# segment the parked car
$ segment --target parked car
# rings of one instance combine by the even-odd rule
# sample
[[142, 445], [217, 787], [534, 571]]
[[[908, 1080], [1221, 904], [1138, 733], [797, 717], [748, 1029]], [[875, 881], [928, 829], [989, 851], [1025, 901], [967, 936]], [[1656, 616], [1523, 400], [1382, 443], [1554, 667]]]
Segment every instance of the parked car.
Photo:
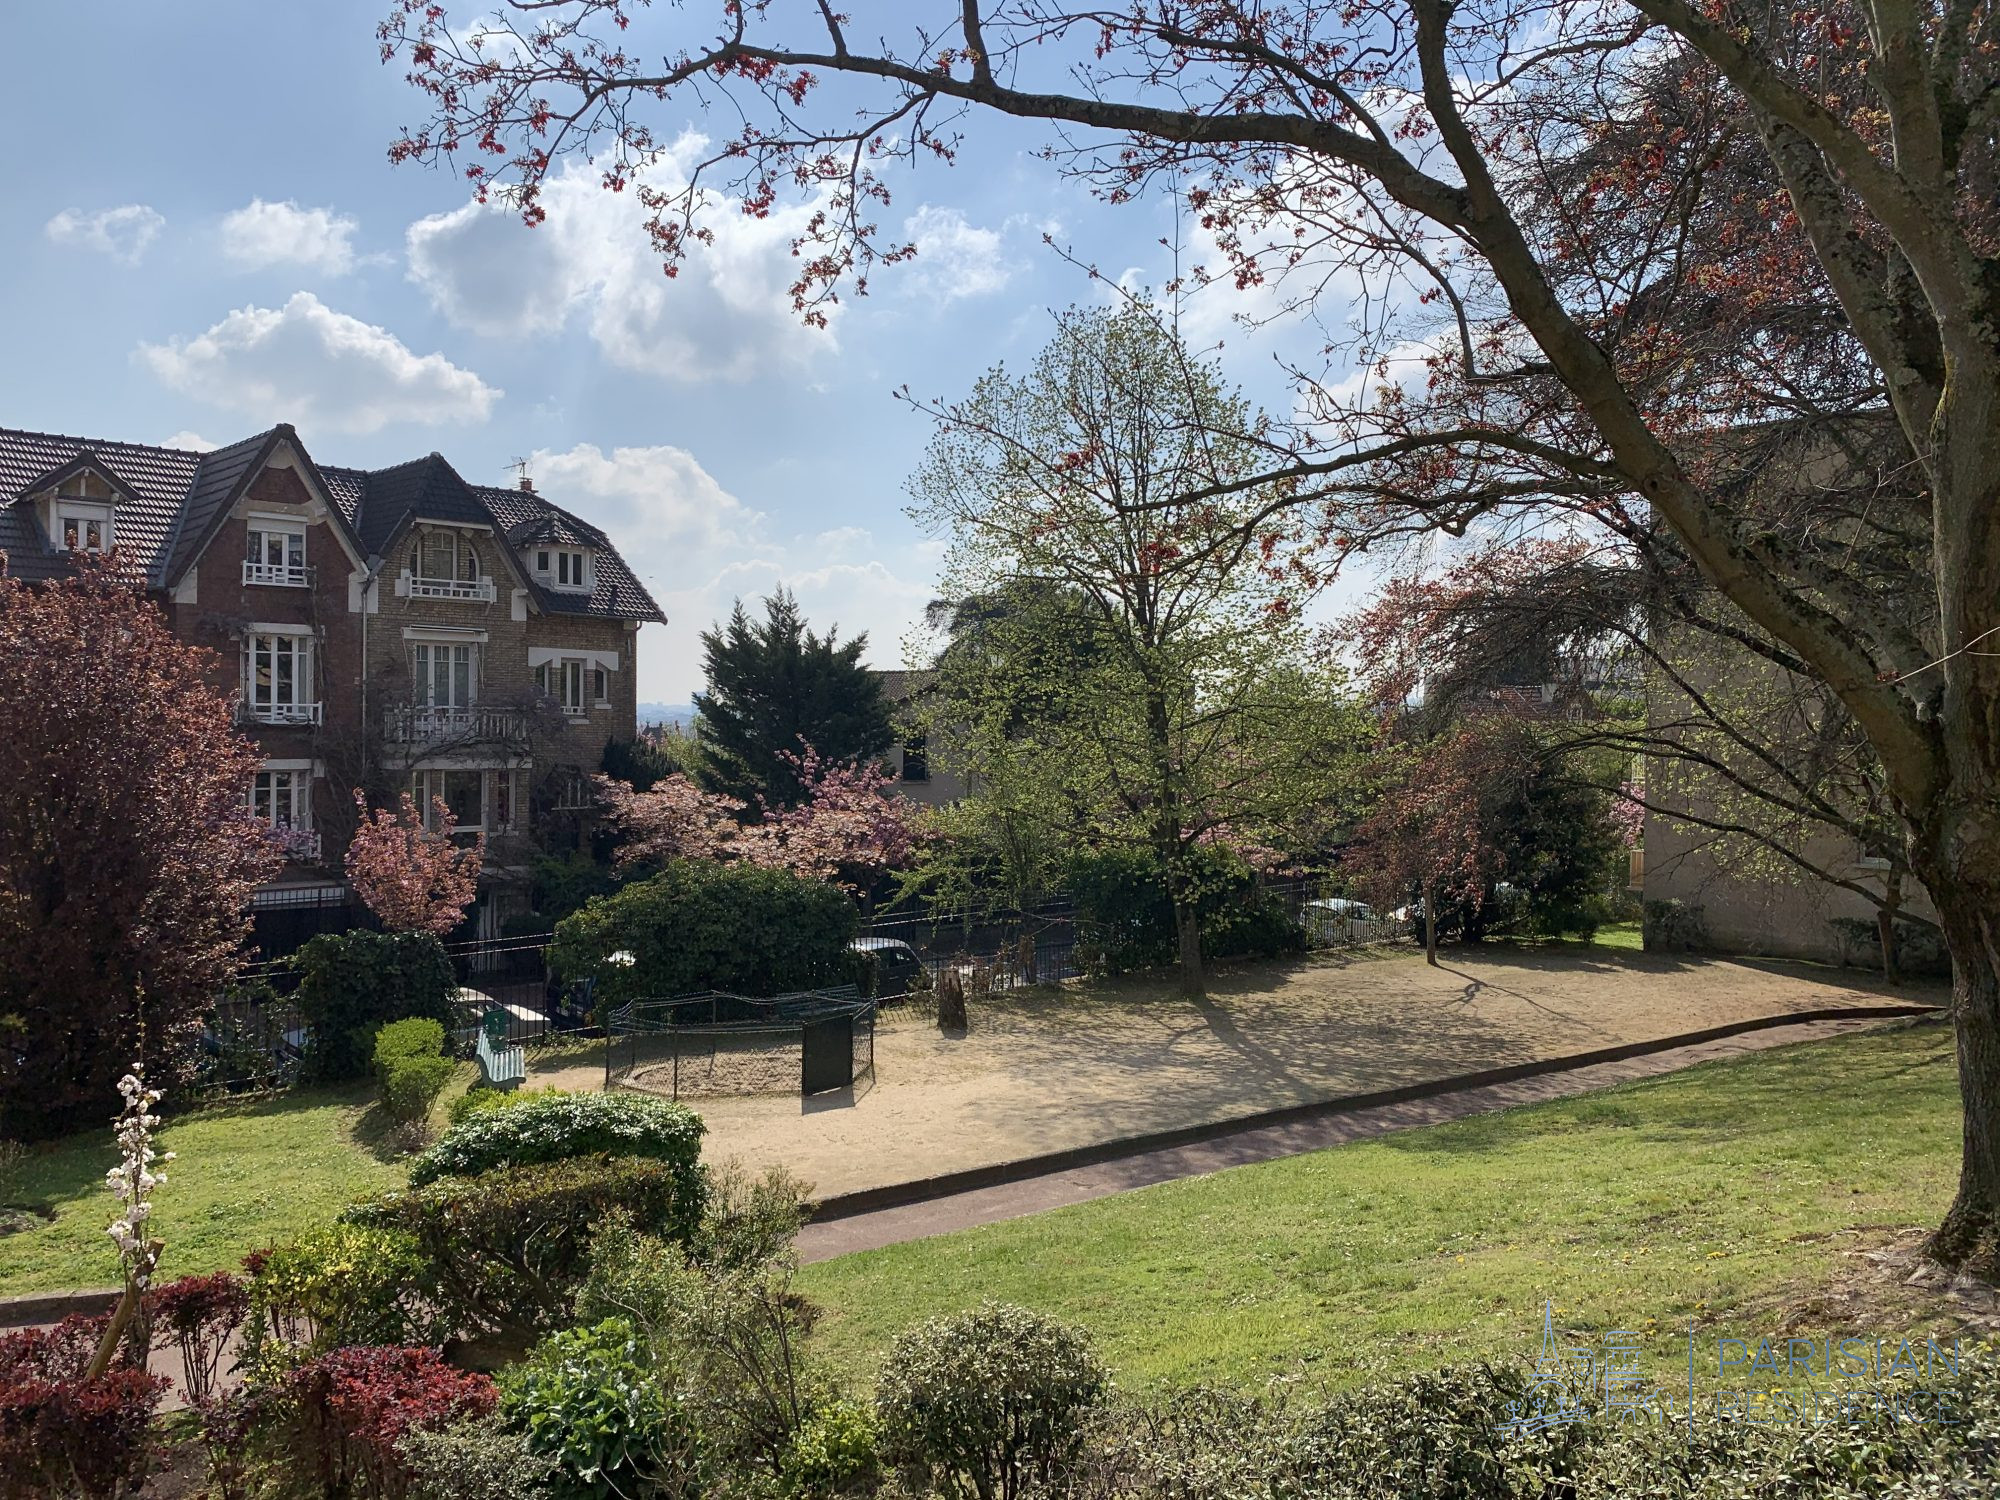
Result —
[[873, 954], [877, 968], [875, 998], [884, 1000], [901, 998], [920, 986], [925, 970], [923, 962], [909, 943], [900, 939], [877, 937], [862, 937], [849, 942], [849, 951]]
[[1299, 913], [1298, 922], [1309, 943], [1327, 943], [1350, 940], [1353, 923], [1359, 921], [1373, 921], [1375, 917], [1372, 907], [1362, 902], [1346, 898], [1330, 897], [1305, 902]]

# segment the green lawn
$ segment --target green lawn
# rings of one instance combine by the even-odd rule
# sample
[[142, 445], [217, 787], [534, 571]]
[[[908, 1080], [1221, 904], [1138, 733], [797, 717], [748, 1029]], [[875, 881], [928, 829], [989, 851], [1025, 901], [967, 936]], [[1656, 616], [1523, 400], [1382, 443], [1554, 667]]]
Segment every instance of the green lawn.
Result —
[[1635, 921], [1604, 924], [1598, 928], [1591, 939], [1591, 943], [1596, 946], [1635, 951], [1642, 951], [1644, 947], [1642, 923]]
[[[1533, 1355], [1547, 1297], [1573, 1330], [1642, 1330], [1656, 1372], [1685, 1360], [1687, 1319], [1697, 1318], [1709, 1339], [1855, 1325], [1856, 1309], [1825, 1296], [1862, 1263], [1839, 1252], [1941, 1215], [1955, 1180], [1959, 1123], [1949, 1030], [1935, 1024], [1788, 1048], [1593, 1094], [1124, 1194], [1066, 1209], [805, 1267], [804, 1289], [829, 1310], [816, 1339], [850, 1373], [867, 1375], [894, 1333], [926, 1316], [995, 1298], [1028, 1304], [1089, 1327], [1120, 1378], [1133, 1386], [1198, 1381], [1253, 1382], [1293, 1372], [1330, 1385], [1480, 1354]], [[1904, 1328], [1919, 1312], [1877, 1303], [1870, 1332]]]
[[[246, 1252], [284, 1240], [338, 1212], [351, 1199], [402, 1184], [407, 1167], [388, 1139], [382, 1112], [371, 1106], [372, 1085], [309, 1091], [238, 1105], [202, 1109], [166, 1125], [160, 1144], [178, 1155], [154, 1199], [156, 1231], [167, 1247], [160, 1275], [170, 1277], [234, 1266]], [[104, 1232], [115, 1208], [103, 1178], [117, 1158], [109, 1125], [103, 1131], [55, 1142], [28, 1156], [16, 1191], [25, 1201], [53, 1205], [58, 1217], [45, 1227], [0, 1237], [0, 1294], [116, 1284], [115, 1252]]]

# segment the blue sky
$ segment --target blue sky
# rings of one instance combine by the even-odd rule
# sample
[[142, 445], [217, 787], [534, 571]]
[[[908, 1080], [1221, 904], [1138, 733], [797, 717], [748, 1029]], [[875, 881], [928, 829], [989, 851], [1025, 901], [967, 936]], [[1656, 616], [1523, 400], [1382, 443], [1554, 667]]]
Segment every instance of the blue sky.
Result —
[[[453, 176], [386, 162], [386, 146], [421, 102], [375, 49], [383, 1], [75, 0], [21, 10], [0, 63], [0, 109], [12, 147], [0, 172], [0, 308], [12, 356], [0, 368], [0, 425], [136, 440], [219, 443], [289, 419], [321, 462], [371, 466], [439, 450], [473, 480], [504, 484], [520, 458], [548, 495], [608, 527], [671, 619], [641, 638], [641, 698], [679, 703], [700, 685], [698, 634], [736, 598], [791, 585], [816, 623], [869, 632], [875, 665], [901, 665], [904, 639], [931, 593], [940, 547], [904, 517], [902, 485], [929, 432], [890, 392], [958, 396], [993, 362], [1023, 363], [1047, 338], [1049, 308], [1092, 298], [1089, 281], [1040, 242], [1044, 231], [1107, 272], [1154, 284], [1169, 274], [1170, 205], [1106, 208], [1031, 156], [1044, 130], [976, 118], [959, 164], [900, 176], [884, 224], [903, 222], [923, 253], [840, 310], [830, 335], [800, 328], [783, 294], [791, 275], [784, 221], [719, 220], [721, 243], [667, 282], [628, 201], [604, 193], [586, 173], [554, 186], [544, 228], [473, 208]], [[1229, 320], [1250, 295], [1221, 284], [1197, 294], [1183, 326], [1222, 345], [1228, 371], [1275, 410], [1289, 403], [1272, 358], [1283, 335], [1242, 333]], [[699, 123], [663, 114], [654, 123], [664, 137]]]

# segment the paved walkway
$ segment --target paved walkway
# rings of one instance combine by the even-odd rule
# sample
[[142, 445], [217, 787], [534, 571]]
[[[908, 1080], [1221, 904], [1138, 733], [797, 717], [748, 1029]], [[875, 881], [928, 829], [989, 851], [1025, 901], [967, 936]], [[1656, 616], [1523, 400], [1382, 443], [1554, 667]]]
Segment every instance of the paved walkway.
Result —
[[[1866, 974], [1748, 961], [1587, 948], [1515, 951], [1495, 945], [1462, 954], [1447, 950], [1436, 969], [1408, 949], [1330, 953], [1295, 962], [1217, 966], [1206, 999], [1184, 1000], [1159, 976], [974, 998], [969, 1032], [950, 1036], [910, 1011], [888, 1013], [876, 1038], [876, 1074], [852, 1091], [800, 1100], [796, 1093], [692, 1099], [708, 1126], [706, 1158], [787, 1167], [827, 1198], [1283, 1109], [1672, 1038], [1752, 1019], [1940, 996], [1936, 990], [1889, 989]], [[596, 1088], [604, 1078], [599, 1044], [558, 1070], [536, 1062], [529, 1083]]]
[[1615, 1062], [1598, 1064], [1396, 1104], [1329, 1114], [1283, 1124], [1229, 1131], [1197, 1143], [1149, 1151], [1072, 1169], [807, 1225], [797, 1241], [802, 1260], [811, 1262], [1032, 1214], [1154, 1184], [1327, 1148], [1396, 1131], [1583, 1093], [1708, 1062], [1800, 1042], [1822, 1040], [1892, 1022], [1841, 1019], [1780, 1026]]

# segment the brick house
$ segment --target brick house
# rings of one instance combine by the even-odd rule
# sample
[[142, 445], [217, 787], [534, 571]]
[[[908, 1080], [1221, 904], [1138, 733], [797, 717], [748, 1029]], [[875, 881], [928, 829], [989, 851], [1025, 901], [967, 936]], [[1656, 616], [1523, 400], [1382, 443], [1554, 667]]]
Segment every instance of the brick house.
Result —
[[531, 490], [471, 485], [437, 454], [376, 471], [319, 466], [289, 424], [206, 453], [0, 429], [0, 542], [10, 575], [31, 581], [59, 576], [73, 551], [116, 552], [186, 640], [217, 652], [217, 682], [266, 758], [246, 796], [257, 813], [287, 833], [293, 856], [259, 904], [343, 893], [339, 870], [355, 821], [354, 788], [381, 804], [403, 790], [445, 800], [464, 829], [488, 836], [483, 922], [525, 907], [526, 869], [536, 848], [572, 846], [584, 830], [587, 782], [609, 741], [636, 736], [636, 648], [639, 625], [665, 619], [603, 532]]

